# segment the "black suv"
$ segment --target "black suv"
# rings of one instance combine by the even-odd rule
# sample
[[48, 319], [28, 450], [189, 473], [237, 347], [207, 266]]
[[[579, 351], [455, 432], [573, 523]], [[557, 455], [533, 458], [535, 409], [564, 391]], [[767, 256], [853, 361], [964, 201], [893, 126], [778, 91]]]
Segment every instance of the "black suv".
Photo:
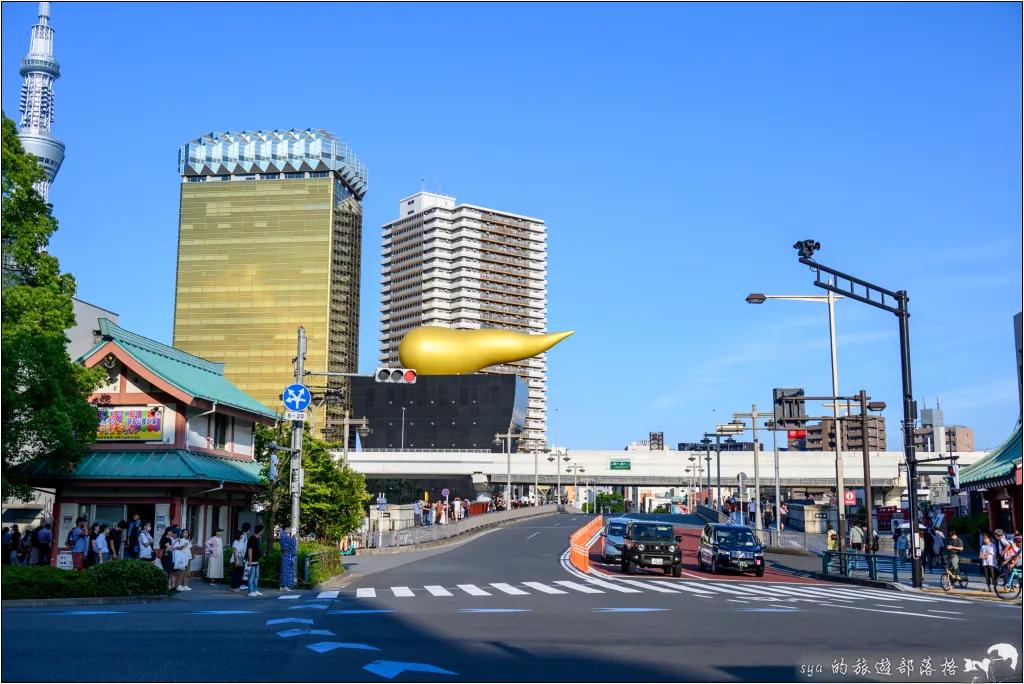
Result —
[[625, 574], [634, 575], [637, 567], [662, 569], [665, 575], [671, 573], [675, 577], [680, 577], [682, 568], [680, 543], [681, 537], [673, 536], [673, 528], [671, 524], [641, 521], [631, 521], [627, 527], [622, 548], [622, 569]]
[[705, 524], [700, 542], [697, 561], [699, 571], [709, 569], [713, 575], [721, 569], [729, 569], [741, 572], [753, 572], [760, 578], [764, 573], [764, 557], [762, 548], [748, 527], [736, 525], [716, 524]]

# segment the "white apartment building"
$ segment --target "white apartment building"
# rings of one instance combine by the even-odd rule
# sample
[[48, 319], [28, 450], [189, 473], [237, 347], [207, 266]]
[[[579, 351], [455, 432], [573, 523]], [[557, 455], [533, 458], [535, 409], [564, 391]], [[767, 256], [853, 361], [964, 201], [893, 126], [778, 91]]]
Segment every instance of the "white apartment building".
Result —
[[[547, 332], [546, 227], [542, 220], [466, 204], [456, 205], [453, 197], [421, 191], [400, 201], [398, 219], [383, 225], [382, 252], [380, 363], [392, 366], [399, 365], [399, 344], [406, 333], [417, 326], [430, 325], [461, 329], [498, 328], [537, 335]], [[546, 353], [536, 357], [510, 364], [490, 367], [484, 372], [517, 373], [529, 387], [528, 413], [521, 450], [546, 446]]]

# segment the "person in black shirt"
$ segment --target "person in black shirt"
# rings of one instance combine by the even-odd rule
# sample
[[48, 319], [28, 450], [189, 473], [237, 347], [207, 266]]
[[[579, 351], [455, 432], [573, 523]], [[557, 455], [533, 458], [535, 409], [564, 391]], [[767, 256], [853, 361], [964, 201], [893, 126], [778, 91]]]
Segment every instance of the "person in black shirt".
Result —
[[964, 549], [963, 541], [959, 539], [956, 532], [951, 529], [949, 539], [948, 539], [946, 548], [949, 553], [949, 565], [955, 574], [959, 576], [959, 559]]
[[126, 521], [119, 521], [108, 534], [109, 549], [111, 554], [110, 559], [118, 559], [122, 557], [122, 540], [124, 532], [128, 525]]
[[259, 569], [259, 563], [262, 553], [260, 545], [260, 541], [263, 530], [263, 525], [259, 524], [255, 526], [253, 534], [248, 538], [246, 550], [246, 560], [249, 566], [248, 589], [248, 595], [251, 597], [257, 597], [263, 594], [258, 591]]

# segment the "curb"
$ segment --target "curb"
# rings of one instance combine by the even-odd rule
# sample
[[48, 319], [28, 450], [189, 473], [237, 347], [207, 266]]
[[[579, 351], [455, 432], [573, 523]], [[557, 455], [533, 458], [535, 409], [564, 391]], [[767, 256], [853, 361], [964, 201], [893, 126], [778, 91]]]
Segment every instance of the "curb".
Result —
[[800, 549], [791, 549], [787, 548], [766, 546], [764, 549], [764, 553], [769, 553], [783, 555], [788, 555], [810, 557], [817, 557], [818, 554]]
[[165, 596], [137, 596], [115, 597], [92, 597], [72, 598], [0, 600], [0, 607], [5, 608], [30, 607], [50, 607], [88, 605], [107, 605], [145, 603], [154, 603], [169, 602], [176, 597], [169, 595]]
[[897, 583], [875, 580], [864, 578], [825, 574], [820, 572], [814, 572], [813, 577], [820, 580], [846, 584], [850, 584], [868, 587], [896, 591], [907, 591], [908, 589]]

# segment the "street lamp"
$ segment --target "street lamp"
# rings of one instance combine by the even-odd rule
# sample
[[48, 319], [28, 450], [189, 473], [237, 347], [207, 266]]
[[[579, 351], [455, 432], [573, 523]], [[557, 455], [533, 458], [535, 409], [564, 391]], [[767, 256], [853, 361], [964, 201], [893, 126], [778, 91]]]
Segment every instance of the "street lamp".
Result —
[[[693, 468], [687, 467], [684, 471], [686, 474], [686, 490], [687, 488], [686, 497], [686, 501], [689, 508], [692, 508], [693, 475], [692, 477]], [[692, 462], [695, 459], [692, 456], [688, 459]]]
[[[834, 294], [839, 294], [897, 315], [899, 323], [903, 410], [903, 431], [905, 459], [908, 471], [909, 499], [911, 526], [918, 526], [918, 513], [916, 483], [917, 461], [914, 441], [915, 409], [913, 398], [909, 343], [909, 297], [906, 290], [891, 291], [817, 263], [813, 258], [814, 252], [820, 249], [820, 243], [813, 240], [802, 240], [794, 245], [799, 255], [799, 262], [815, 270], [816, 274], [815, 285], [827, 291], [834, 301]], [[912, 583], [915, 588], [920, 588], [923, 583], [921, 560], [918, 556], [916, 527], [912, 527], [910, 537], [910, 548], [913, 559]], [[822, 272], [834, 277], [837, 282], [846, 281], [850, 285], [845, 289], [834, 285], [832, 279], [822, 283]], [[834, 395], [838, 396], [838, 390], [834, 388]], [[856, 292], [859, 287], [864, 294]]]
[[342, 461], [343, 465], [348, 464], [349, 442], [349, 431], [350, 427], [354, 427], [360, 438], [366, 438], [372, 431], [369, 426], [369, 422], [365, 417], [361, 419], [351, 419], [349, 410], [346, 409], [343, 421], [343, 452]]
[[[828, 291], [826, 296], [814, 295], [767, 295], [759, 293], [751, 293], [745, 300], [751, 304], [762, 304], [768, 300], [796, 301], [826, 303], [828, 307], [831, 359], [832, 383], [832, 395], [838, 397], [837, 345], [835, 327], [835, 301], [845, 298], [827, 287]], [[836, 451], [835, 461], [837, 484], [838, 508], [838, 526], [839, 550], [841, 551], [846, 532], [846, 525], [844, 501], [844, 474], [842, 450], [842, 440], [840, 426], [840, 411], [837, 403], [833, 408]], [[810, 244], [800, 243], [801, 255], [809, 250], [812, 255], [815, 242]], [[828, 287], [832, 287], [830, 279]]]
[[[710, 497], [710, 483], [711, 463], [710, 448], [711, 440], [705, 435], [699, 442], [704, 445], [706, 450], [706, 456], [705, 460], [707, 464], [708, 481], [709, 499]], [[709, 506], [710, 505], [711, 501], [708, 501]]]
[[505, 503], [506, 507], [510, 505], [511, 501], [512, 488], [511, 479], [511, 442], [513, 438], [518, 439], [520, 435], [512, 433], [512, 424], [511, 422], [508, 430], [505, 434], [499, 433], [495, 433], [494, 445], [504, 445], [504, 450], [507, 454], [507, 482], [506, 499]]
[[[578, 504], [579, 503], [578, 480], [578, 474], [586, 471], [585, 468], [576, 463], [566, 466], [566, 473], [573, 473], [573, 478], [574, 496]], [[570, 457], [566, 456], [564, 460], [568, 461]]]

